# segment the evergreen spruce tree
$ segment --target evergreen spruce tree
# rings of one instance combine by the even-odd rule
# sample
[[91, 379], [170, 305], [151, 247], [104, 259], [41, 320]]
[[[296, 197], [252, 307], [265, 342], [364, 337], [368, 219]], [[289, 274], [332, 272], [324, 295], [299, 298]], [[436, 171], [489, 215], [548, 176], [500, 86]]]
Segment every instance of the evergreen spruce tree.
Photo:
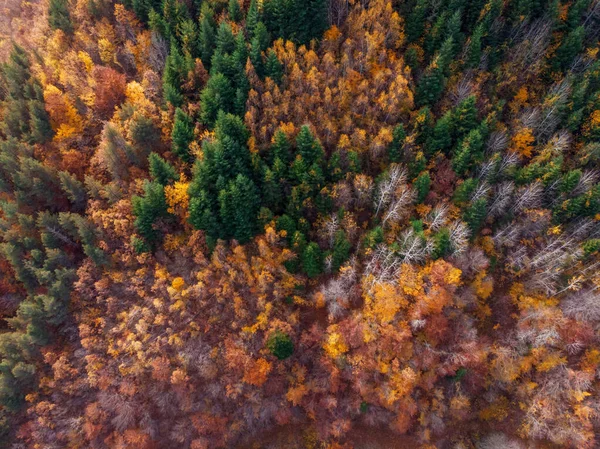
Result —
[[179, 108], [177, 108], [175, 114], [174, 123], [172, 132], [173, 152], [185, 162], [191, 162], [192, 156], [189, 150], [189, 146], [194, 138], [194, 125], [192, 119], [184, 112]]
[[252, 39], [254, 36], [255, 29], [260, 19], [258, 7], [257, 0], [251, 0], [249, 7], [247, 12], [245, 25], [248, 36]]
[[232, 112], [234, 108], [235, 92], [229, 80], [222, 73], [217, 73], [209, 78], [205, 88], [201, 94], [201, 104], [202, 106], [201, 119], [204, 124], [210, 128], [213, 128], [217, 119], [219, 111]]
[[283, 67], [277, 56], [274, 51], [270, 49], [267, 54], [264, 71], [265, 76], [271, 78], [274, 82], [279, 84], [283, 76]]
[[211, 62], [215, 47], [215, 40], [216, 28], [213, 17], [213, 13], [208, 6], [208, 3], [204, 3], [203, 2], [198, 35], [199, 34], [198, 50], [200, 58], [204, 66], [208, 71], [210, 68]]
[[466, 58], [465, 65], [469, 68], [478, 68], [481, 59], [482, 49], [483, 27], [484, 26], [480, 25], [475, 28], [470, 40]]
[[415, 93], [415, 101], [418, 106], [431, 106], [437, 102], [440, 99], [444, 89], [446, 80], [444, 76], [442, 67], [438, 65], [437, 61], [434, 61], [427, 69], [419, 81]]
[[154, 225], [157, 219], [168, 217], [167, 206], [162, 185], [156, 182], [146, 182], [144, 186], [144, 196], [132, 196], [132, 209], [133, 213], [136, 218], [134, 224], [140, 235], [145, 239], [148, 244], [152, 246], [157, 243], [161, 233], [155, 229]]
[[288, 335], [280, 331], [277, 331], [268, 338], [267, 343], [267, 347], [273, 356], [274, 355], [278, 360], [283, 360], [290, 357], [293, 353], [294, 347], [292, 340]]
[[576, 56], [578, 54], [582, 51], [585, 37], [585, 29], [583, 26], [579, 26], [562, 39], [561, 44], [557, 50], [553, 60], [553, 66], [555, 70], [564, 72], [568, 70]]
[[481, 227], [486, 217], [487, 213], [487, 200], [484, 198], [479, 198], [470, 205], [465, 211], [463, 217], [464, 220], [468, 225], [471, 230], [473, 235], [477, 233]]
[[482, 156], [482, 152], [484, 141], [479, 129], [475, 129], [470, 132], [461, 143], [455, 155], [452, 159], [452, 166], [455, 172], [460, 176], [464, 176], [471, 167], [472, 167], [473, 163], [479, 161]]
[[230, 20], [234, 22], [238, 22], [240, 21], [242, 17], [242, 13], [239, 2], [238, 0], [229, 0], [228, 9], [229, 16]]
[[399, 163], [402, 159], [402, 150], [406, 137], [406, 133], [402, 124], [398, 124], [394, 129], [392, 133], [392, 141], [388, 148], [388, 154], [390, 162]]
[[426, 16], [429, 9], [429, 0], [417, 0], [416, 4], [409, 15], [407, 16], [406, 21], [405, 29], [407, 42], [411, 43], [417, 40], [422, 35], [426, 21]]
[[452, 145], [452, 133], [453, 117], [450, 110], [439, 119], [437, 121], [431, 135], [426, 144], [426, 151], [428, 155], [433, 155], [436, 151], [440, 151], [443, 153], [447, 153]]
[[429, 191], [431, 184], [431, 180], [430, 176], [428, 172], [423, 172], [415, 179], [414, 186], [417, 191], [417, 200], [416, 198], [417, 203], [422, 203], [425, 199]]
[[322, 272], [323, 267], [322, 252], [317, 243], [311, 241], [306, 247], [302, 255], [302, 266], [303, 270], [309, 278], [314, 278], [320, 275]]
[[73, 206], [73, 209], [83, 213], [87, 199], [87, 194], [83, 184], [74, 176], [68, 172], [62, 170], [59, 175], [61, 186], [64, 192]]
[[296, 147], [298, 152], [308, 166], [312, 165], [314, 163], [321, 163], [324, 156], [324, 152], [320, 143], [316, 140], [308, 126], [304, 124], [301, 128], [296, 138]]
[[334, 272], [338, 271], [343, 264], [347, 261], [350, 255], [351, 245], [350, 241], [346, 238], [346, 234], [341, 230], [336, 232], [334, 239], [334, 243], [332, 253], [332, 269]]
[[432, 253], [432, 258], [437, 259], [441, 258], [449, 254], [451, 247], [450, 231], [447, 228], [443, 228], [435, 234], [433, 238], [434, 242], [434, 249]]
[[28, 109], [30, 120], [30, 128], [31, 132], [29, 141], [32, 143], [44, 143], [52, 139], [54, 132], [51, 126], [49, 115], [45, 109], [43, 101], [37, 100], [29, 100]]
[[164, 186], [168, 185], [170, 182], [178, 180], [179, 178], [174, 167], [161, 157], [157, 154], [153, 152], [149, 156], [149, 167], [150, 173], [153, 179], [160, 184]]
[[219, 199], [221, 222], [226, 236], [233, 238], [242, 243], [249, 241], [256, 231], [257, 216], [260, 205], [260, 198], [256, 187], [252, 181], [243, 175], [239, 174], [236, 179], [230, 182], [226, 190], [222, 190], [219, 194]]
[[73, 31], [73, 26], [70, 15], [69, 9], [68, 0], [50, 0], [48, 10], [48, 17], [50, 28], [54, 30], [60, 29], [67, 34], [71, 34]]

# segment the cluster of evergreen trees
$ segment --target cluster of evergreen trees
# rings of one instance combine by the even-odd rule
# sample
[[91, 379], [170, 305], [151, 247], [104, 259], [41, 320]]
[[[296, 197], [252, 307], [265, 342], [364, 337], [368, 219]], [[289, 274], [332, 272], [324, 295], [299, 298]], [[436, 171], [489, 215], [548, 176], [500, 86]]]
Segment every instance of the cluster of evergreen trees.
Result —
[[45, 108], [40, 84], [31, 74], [29, 58], [22, 48], [15, 46], [8, 62], [2, 66], [0, 73], [0, 91], [5, 93], [1, 100], [5, 115], [2, 123], [0, 143], [0, 190], [6, 200], [0, 201], [0, 253], [10, 266], [23, 289], [23, 298], [14, 317], [10, 318], [12, 331], [0, 334], [0, 408], [10, 411], [17, 411], [24, 400], [24, 393], [35, 384], [37, 377], [36, 361], [40, 347], [50, 342], [58, 327], [68, 320], [71, 286], [75, 279], [78, 264], [86, 255], [100, 265], [107, 260], [97, 244], [97, 231], [81, 213], [86, 209], [87, 193], [82, 183], [68, 171], [59, 171], [35, 157], [32, 144], [43, 144], [50, 140], [53, 134]]

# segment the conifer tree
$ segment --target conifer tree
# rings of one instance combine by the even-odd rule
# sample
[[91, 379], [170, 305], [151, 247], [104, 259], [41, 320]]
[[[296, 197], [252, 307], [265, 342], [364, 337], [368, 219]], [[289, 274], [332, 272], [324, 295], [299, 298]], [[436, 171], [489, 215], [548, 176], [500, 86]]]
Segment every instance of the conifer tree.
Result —
[[426, 148], [427, 154], [431, 155], [438, 151], [445, 153], [452, 147], [452, 133], [453, 117], [451, 111], [449, 111], [440, 118], [437, 121], [430, 137], [427, 141]]
[[441, 258], [445, 256], [450, 252], [451, 246], [450, 232], [447, 228], [443, 228], [435, 234], [433, 238], [434, 242], [434, 248], [432, 254], [432, 259], [437, 259]]
[[203, 64], [208, 71], [210, 68], [211, 62], [215, 47], [214, 43], [215, 43], [216, 28], [213, 17], [213, 13], [208, 6], [208, 3], [203, 3], [199, 27], [199, 36], [198, 51]]
[[576, 55], [580, 53], [583, 48], [583, 46], [585, 35], [585, 29], [583, 26], [579, 26], [572, 31], [563, 38], [560, 46], [556, 51], [553, 61], [553, 66], [556, 71], [567, 71], [571, 65]]
[[144, 186], [144, 196], [132, 196], [132, 211], [136, 218], [134, 224], [138, 232], [146, 241], [149, 245], [153, 246], [158, 240], [160, 236], [160, 232], [155, 229], [154, 225], [157, 220], [168, 216], [167, 207], [163, 186], [156, 182], [146, 182]]
[[229, 17], [231, 21], [235, 22], [239, 22], [242, 18], [242, 14], [239, 2], [238, 0], [229, 0], [228, 9]]
[[77, 178], [68, 172], [64, 171], [59, 173], [60, 184], [63, 190], [73, 205], [74, 210], [83, 211], [87, 198], [87, 194], [83, 185]]
[[406, 138], [406, 133], [402, 124], [398, 124], [394, 129], [392, 133], [392, 141], [388, 148], [388, 154], [390, 162], [394, 162], [397, 163], [401, 161], [402, 157], [402, 149], [404, 142]]
[[71, 34], [73, 31], [73, 26], [70, 15], [69, 9], [68, 0], [50, 0], [48, 10], [48, 17], [50, 28], [54, 30], [59, 29], [67, 34]]
[[175, 168], [165, 160], [157, 154], [153, 152], [149, 156], [149, 167], [150, 173], [153, 179], [160, 184], [164, 186], [168, 184], [172, 181], [176, 181], [179, 177], [176, 172]]
[[306, 247], [302, 255], [302, 266], [303, 270], [309, 278], [313, 278], [319, 276], [322, 272], [323, 267], [322, 252], [317, 243], [311, 241]]
[[189, 150], [189, 146], [194, 138], [194, 125], [192, 119], [178, 107], [175, 112], [174, 123], [172, 132], [173, 152], [185, 162], [191, 162], [192, 156]]
[[348, 240], [343, 230], [338, 230], [335, 235], [333, 248], [332, 253], [332, 269], [334, 272], [339, 270], [342, 265], [347, 261], [350, 255], [351, 244]]
[[476, 96], [471, 95], [463, 100], [452, 112], [452, 135], [455, 140], [461, 139], [478, 126], [479, 122], [478, 117], [478, 111], [476, 105]]
[[317, 139], [313, 135], [310, 129], [307, 125], [301, 126], [301, 129], [296, 138], [296, 147], [298, 152], [302, 157], [306, 164], [311, 165], [315, 163], [321, 164], [324, 156], [324, 151]]
[[470, 68], [478, 68], [481, 59], [482, 49], [483, 27], [481, 24], [476, 27], [471, 37], [465, 62], [466, 66]]
[[435, 60], [427, 69], [419, 81], [415, 93], [415, 100], [418, 106], [431, 106], [437, 102], [441, 96], [443, 92], [446, 80], [443, 73], [443, 69], [438, 64]]
[[234, 180], [230, 182], [227, 188], [219, 193], [219, 200], [221, 221], [224, 229], [224, 236], [233, 238], [241, 243], [245, 243], [253, 236], [256, 231], [257, 216], [260, 205], [260, 199], [256, 187], [252, 181], [240, 173]]
[[259, 21], [259, 12], [258, 7], [257, 0], [251, 0], [249, 7], [247, 12], [245, 25], [247, 33], [250, 39], [254, 38], [255, 29]]
[[465, 211], [463, 216], [464, 220], [468, 225], [474, 235], [478, 232], [486, 217], [487, 213], [487, 200], [484, 198], [479, 198], [472, 203]]
[[416, 4], [411, 13], [407, 16], [405, 29], [406, 33], [407, 42], [414, 42], [422, 35], [426, 21], [426, 17], [429, 7], [429, 0], [417, 0]]
[[416, 188], [417, 192], [417, 200], [416, 198], [417, 203], [422, 203], [425, 199], [429, 191], [431, 184], [431, 180], [430, 176], [428, 172], [422, 172], [416, 179], [414, 183], [414, 187]]
[[278, 360], [283, 360], [291, 356], [294, 350], [294, 346], [292, 340], [290, 336], [280, 331], [277, 331], [268, 338], [267, 343], [267, 347], [273, 356], [274, 355]]
[[455, 172], [460, 176], [464, 176], [471, 167], [473, 163], [479, 160], [482, 155], [483, 143], [484, 143], [483, 138], [479, 129], [474, 129], [464, 138], [452, 160], [452, 166]]
[[168, 101], [175, 105], [181, 104], [181, 100], [182, 86], [184, 83], [188, 73], [188, 68], [185, 59], [174, 42], [171, 46], [170, 52], [165, 62], [165, 66], [163, 74], [163, 78], [165, 95]]
[[210, 77], [205, 88], [201, 94], [201, 106], [202, 104], [201, 116], [202, 122], [206, 125], [211, 128], [215, 125], [219, 111], [232, 112], [235, 98], [235, 92], [229, 80], [222, 73], [218, 73]]
[[270, 78], [276, 83], [280, 83], [283, 75], [283, 67], [281, 63], [273, 50], [269, 50], [266, 57], [265, 66], [264, 70], [265, 76]]

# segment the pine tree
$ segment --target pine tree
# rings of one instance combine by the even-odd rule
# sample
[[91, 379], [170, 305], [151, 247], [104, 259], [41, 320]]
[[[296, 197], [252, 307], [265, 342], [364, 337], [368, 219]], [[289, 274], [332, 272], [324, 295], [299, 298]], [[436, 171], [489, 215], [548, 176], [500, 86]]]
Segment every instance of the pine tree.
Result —
[[258, 37], [254, 37], [251, 42], [250, 51], [249, 56], [255, 71], [258, 76], [262, 78], [264, 74], [264, 64], [263, 60], [262, 51]]
[[422, 35], [426, 21], [426, 16], [429, 9], [429, 0], [417, 0], [417, 2], [411, 13], [407, 16], [405, 28], [407, 42], [411, 43], [417, 40]]
[[417, 200], [416, 198], [417, 203], [422, 203], [426, 198], [430, 188], [431, 184], [431, 180], [430, 176], [428, 172], [422, 172], [416, 179], [414, 183], [414, 187], [417, 191]]
[[460, 176], [464, 176], [471, 167], [473, 163], [479, 161], [482, 156], [483, 142], [484, 144], [483, 138], [478, 128], [470, 132], [463, 140], [452, 160], [452, 166], [455, 172]]
[[450, 65], [454, 58], [456, 53], [454, 39], [453, 37], [448, 37], [443, 43], [438, 53], [437, 58], [435, 62], [445, 76], [450, 76]]
[[204, 124], [210, 128], [214, 127], [219, 111], [232, 112], [235, 98], [235, 92], [229, 80], [222, 73], [218, 73], [210, 77], [205, 88], [201, 94], [201, 119]]
[[198, 28], [195, 22], [191, 19], [187, 19], [180, 23], [179, 28], [179, 33], [183, 52], [186, 57], [191, 58], [195, 58], [199, 56], [199, 41]]
[[198, 47], [199, 55], [204, 66], [209, 70], [215, 47], [215, 25], [212, 10], [208, 7], [208, 3], [203, 2], [199, 28], [199, 40]]
[[296, 147], [298, 152], [302, 157], [306, 164], [309, 166], [315, 163], [321, 164], [324, 156], [324, 152], [319, 142], [315, 138], [307, 125], [301, 126], [301, 128], [296, 138]]
[[217, 213], [215, 204], [209, 192], [205, 190], [200, 190], [191, 195], [189, 207], [189, 220], [192, 225], [196, 229], [204, 230], [208, 237], [215, 241], [222, 234], [222, 229], [217, 219]]
[[192, 119], [178, 107], [175, 112], [174, 124], [172, 132], [173, 152], [185, 162], [191, 162], [192, 156], [189, 150], [189, 146], [194, 138], [194, 125]]
[[343, 264], [347, 261], [350, 255], [351, 245], [350, 241], [346, 238], [346, 234], [341, 230], [336, 232], [334, 239], [334, 243], [332, 253], [332, 269], [334, 272], [338, 271]]
[[138, 113], [133, 115], [130, 122], [128, 136], [138, 153], [144, 155], [148, 154], [160, 141], [160, 133], [151, 117], [149, 117]]
[[437, 121], [430, 137], [427, 141], [426, 148], [427, 155], [431, 155], [438, 151], [446, 154], [451, 147], [453, 142], [452, 137], [452, 133], [453, 117], [451, 111], [448, 111], [439, 119]]
[[181, 105], [182, 101], [182, 87], [186, 79], [188, 71], [185, 58], [181, 54], [176, 44], [172, 44], [170, 52], [165, 62], [165, 66], [163, 74], [163, 82], [166, 99], [175, 106]]
[[223, 54], [230, 54], [234, 52], [236, 47], [236, 41], [231, 26], [227, 21], [223, 21], [219, 26], [217, 33], [216, 42], [216, 51]]
[[432, 253], [432, 258], [437, 259], [441, 258], [449, 254], [451, 247], [450, 231], [447, 228], [443, 228], [435, 234], [433, 238], [434, 242], [434, 249]]
[[283, 76], [283, 67], [277, 56], [274, 51], [270, 49], [267, 54], [264, 71], [266, 77], [271, 78], [274, 82], [279, 84]]
[[219, 194], [219, 200], [221, 221], [224, 229], [225, 236], [233, 238], [242, 243], [249, 241], [256, 231], [257, 216], [260, 205], [260, 199], [256, 187], [252, 181], [243, 175], [239, 174], [235, 180], [230, 182], [226, 190], [222, 190]]
[[258, 22], [254, 29], [254, 38], [258, 39], [259, 44], [260, 42], [260, 47], [263, 52], [267, 50], [271, 43], [271, 38], [267, 29], [263, 22]]
[[171, 31], [167, 22], [164, 15], [154, 9], [150, 9], [148, 15], [148, 25], [150, 29], [158, 35], [165, 39], [166, 42], [172, 45], [177, 45], [173, 40], [173, 36], [171, 35]]
[[15, 44], [11, 52], [8, 62], [1, 67], [0, 78], [5, 87], [3, 119], [0, 123], [0, 129], [9, 137], [13, 137], [33, 143], [45, 143], [53, 137], [54, 133], [51, 127], [48, 114], [45, 109], [43, 96], [40, 84], [31, 74], [29, 57], [23, 49]]
[[415, 93], [415, 101], [418, 106], [431, 106], [437, 102], [442, 95], [445, 85], [446, 80], [443, 73], [443, 69], [439, 67], [437, 61], [434, 61], [427, 69], [419, 81]]
[[576, 29], [579, 25], [590, 4], [590, 0], [576, 0], [569, 6], [566, 23], [569, 31]]
[[67, 34], [71, 34], [73, 31], [73, 26], [70, 15], [69, 9], [68, 0], [50, 0], [48, 10], [48, 17], [50, 28], [54, 30], [60, 29]]
[[242, 13], [239, 2], [238, 0], [229, 0], [228, 9], [229, 16], [230, 20], [234, 22], [238, 22], [240, 21], [242, 17]]
[[317, 243], [311, 241], [306, 247], [302, 255], [302, 266], [303, 270], [309, 278], [313, 278], [319, 276], [322, 272], [323, 267], [322, 252]]
[[87, 200], [87, 194], [83, 184], [74, 176], [68, 172], [64, 171], [59, 173], [60, 184], [63, 190], [71, 202], [74, 210], [83, 211]]
[[155, 229], [154, 224], [158, 219], [168, 217], [167, 206], [164, 193], [163, 186], [156, 182], [146, 182], [144, 186], [144, 196], [133, 196], [131, 201], [133, 214], [136, 218], [134, 224], [140, 235], [145, 239], [148, 244], [152, 246], [157, 242], [160, 237], [160, 231]]
[[478, 111], [476, 105], [476, 96], [471, 95], [463, 100], [452, 112], [452, 135], [455, 140], [461, 139], [478, 126], [479, 122], [478, 117]]
[[276, 174], [270, 168], [265, 168], [263, 178], [261, 199], [263, 203], [271, 209], [275, 211], [281, 210], [283, 197], [282, 189]]
[[481, 58], [482, 50], [483, 26], [479, 24], [476, 28], [471, 37], [465, 62], [465, 65], [470, 68], [478, 68]]
[[465, 211], [463, 217], [464, 220], [468, 225], [471, 230], [473, 235], [477, 233], [481, 227], [487, 215], [487, 200], [484, 198], [479, 198], [470, 205]]
[[247, 12], [245, 25], [247, 33], [250, 39], [254, 38], [255, 29], [259, 21], [259, 12], [258, 7], [257, 0], [251, 0], [249, 7]]
[[397, 163], [401, 161], [403, 156], [402, 151], [403, 146], [406, 138], [406, 135], [403, 124], [398, 124], [394, 129], [392, 133], [392, 141], [388, 148], [388, 154], [390, 162], [394, 162]]
[[555, 70], [564, 72], [568, 70], [577, 54], [579, 54], [582, 50], [585, 37], [585, 29], [583, 26], [579, 26], [572, 31], [565, 37], [562, 39], [560, 47], [556, 51], [553, 61], [553, 66]]
[[292, 355], [294, 350], [294, 346], [291, 338], [286, 334], [280, 331], [277, 331], [268, 338], [266, 346], [269, 350], [277, 359], [282, 360], [288, 358]]
[[149, 156], [149, 167], [150, 173], [153, 179], [160, 184], [164, 186], [168, 185], [171, 181], [175, 181], [179, 179], [179, 177], [176, 172], [175, 168], [165, 160], [157, 154], [153, 152]]
[[460, 206], [462, 204], [468, 202], [478, 185], [477, 179], [469, 178], [463, 181], [455, 190], [453, 197], [454, 203]]
[[29, 139], [31, 143], [37, 143], [41, 144], [51, 140], [54, 135], [54, 132], [51, 126], [49, 115], [45, 109], [43, 101], [35, 100], [29, 100], [28, 108], [30, 119], [30, 126], [31, 130], [30, 139]]

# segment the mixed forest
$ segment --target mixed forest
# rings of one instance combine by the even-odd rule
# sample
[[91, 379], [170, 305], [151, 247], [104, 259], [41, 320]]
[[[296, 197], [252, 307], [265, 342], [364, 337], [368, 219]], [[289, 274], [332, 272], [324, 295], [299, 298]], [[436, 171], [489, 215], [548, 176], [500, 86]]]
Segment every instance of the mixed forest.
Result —
[[[73, 0], [9, 1], [0, 16], [0, 93], [0, 447], [14, 449], [308, 448], [357, 449], [370, 447], [366, 436], [388, 436], [386, 448], [453, 449], [597, 448], [600, 442], [600, 201], [600, 0]], [[296, 442], [278, 446], [266, 440], [279, 433], [293, 435]]]

